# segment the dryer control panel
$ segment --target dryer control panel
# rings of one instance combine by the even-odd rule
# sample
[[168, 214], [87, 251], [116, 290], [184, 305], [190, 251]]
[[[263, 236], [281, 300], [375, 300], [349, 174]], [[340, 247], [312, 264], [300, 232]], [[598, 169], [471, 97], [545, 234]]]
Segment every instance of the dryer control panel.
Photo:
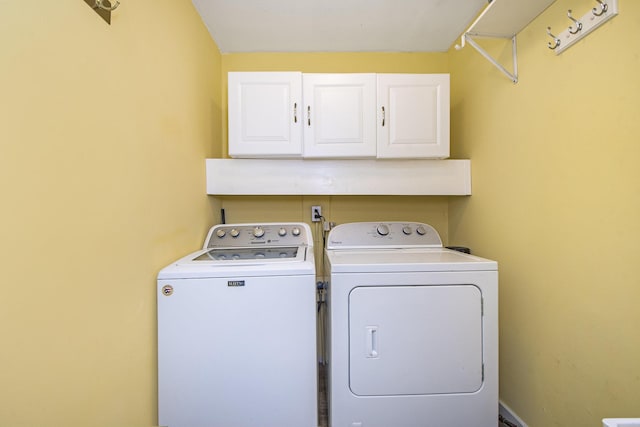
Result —
[[442, 242], [438, 233], [432, 226], [423, 223], [409, 222], [359, 222], [355, 223], [348, 223], [339, 225], [332, 229], [328, 238], [327, 249], [374, 248], [434, 247], [442, 247]]
[[308, 225], [304, 223], [256, 223], [252, 224], [221, 224], [213, 226], [209, 231], [204, 243], [203, 249], [225, 247], [284, 246], [313, 246], [312, 234]]

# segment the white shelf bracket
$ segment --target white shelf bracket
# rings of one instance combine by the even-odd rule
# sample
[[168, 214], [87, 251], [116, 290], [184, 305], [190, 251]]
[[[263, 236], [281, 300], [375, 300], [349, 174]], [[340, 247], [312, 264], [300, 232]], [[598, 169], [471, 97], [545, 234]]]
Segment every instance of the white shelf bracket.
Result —
[[486, 59], [497, 68], [514, 83], [518, 83], [517, 55], [516, 40], [516, 36], [511, 37], [512, 47], [512, 55], [513, 61], [512, 68], [512, 72], [509, 71], [495, 59], [473, 39], [474, 37], [485, 38], [497, 38], [494, 36], [484, 35], [466, 32], [461, 36], [461, 45], [457, 45], [454, 47], [458, 50], [463, 48], [467, 42], [475, 49]]
[[[518, 77], [516, 43], [516, 35], [556, 0], [490, 0], [489, 4], [479, 16], [463, 34], [461, 40], [461, 45], [455, 45], [456, 49], [462, 49], [467, 41], [473, 47], [514, 83], [518, 83]], [[499, 38], [512, 41], [513, 72], [509, 71], [478, 44], [475, 38]]]

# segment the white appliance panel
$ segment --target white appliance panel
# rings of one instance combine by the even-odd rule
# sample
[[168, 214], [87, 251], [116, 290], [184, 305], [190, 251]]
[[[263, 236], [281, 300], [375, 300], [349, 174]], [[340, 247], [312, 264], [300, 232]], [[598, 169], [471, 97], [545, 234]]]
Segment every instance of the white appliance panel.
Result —
[[211, 228], [202, 249], [175, 262], [159, 272], [157, 284], [158, 324], [158, 409], [160, 425], [175, 427], [274, 427], [290, 426], [317, 427], [316, 287], [312, 237], [310, 227], [304, 223], [219, 224]]
[[[280, 427], [287, 425], [313, 427], [317, 426], [316, 377], [316, 344], [315, 327], [315, 288], [314, 276], [292, 276], [248, 278], [234, 276], [226, 278], [190, 279], [158, 281], [159, 295], [165, 285], [172, 286], [172, 294], [168, 296], [161, 295], [158, 300], [158, 332], [160, 425], [175, 427], [208, 427], [213, 426], [236, 427]], [[243, 281], [243, 286], [230, 286], [230, 282]]]
[[[328, 379], [330, 392], [329, 415], [332, 426], [350, 426], [360, 423], [367, 427], [446, 427], [495, 427], [498, 414], [498, 271], [449, 271], [444, 272], [408, 272], [341, 273], [331, 274], [328, 292], [328, 324], [329, 346]], [[406, 395], [359, 396], [350, 389], [350, 377], [349, 294], [355, 287], [390, 287], [400, 285], [405, 286], [442, 286], [473, 285], [480, 289], [483, 297], [482, 346], [484, 365], [484, 378], [480, 389], [473, 393], [457, 393]], [[330, 254], [327, 261], [330, 270]]]
[[349, 332], [350, 388], [353, 393], [360, 396], [465, 393], [475, 392], [482, 386], [482, 296], [479, 288], [472, 285], [457, 285], [453, 286], [420, 286], [356, 287], [349, 294]]
[[327, 270], [328, 350], [329, 417], [331, 426], [364, 427], [496, 427], [498, 420], [498, 268], [497, 262], [444, 249], [435, 230], [427, 224], [388, 222], [343, 224], [330, 231], [325, 258]]

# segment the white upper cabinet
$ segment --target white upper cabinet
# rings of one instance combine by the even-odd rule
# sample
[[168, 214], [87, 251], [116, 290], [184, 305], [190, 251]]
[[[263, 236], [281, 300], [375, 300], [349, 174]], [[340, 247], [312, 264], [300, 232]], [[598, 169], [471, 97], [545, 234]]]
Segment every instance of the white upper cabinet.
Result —
[[448, 74], [377, 74], [378, 115], [377, 134], [377, 158], [449, 158], [450, 118], [450, 104], [449, 95], [450, 83]]
[[300, 157], [302, 153], [302, 93], [301, 88], [302, 72], [229, 72], [228, 77], [228, 110], [229, 124], [228, 128], [229, 146], [229, 156], [234, 157]]
[[303, 156], [307, 158], [376, 158], [375, 102], [376, 98], [376, 74], [303, 74], [303, 97], [305, 108]]
[[440, 159], [449, 157], [449, 74], [381, 74], [365, 73], [323, 74], [292, 72], [230, 72], [228, 78], [229, 132], [229, 156], [240, 158], [321, 158]]

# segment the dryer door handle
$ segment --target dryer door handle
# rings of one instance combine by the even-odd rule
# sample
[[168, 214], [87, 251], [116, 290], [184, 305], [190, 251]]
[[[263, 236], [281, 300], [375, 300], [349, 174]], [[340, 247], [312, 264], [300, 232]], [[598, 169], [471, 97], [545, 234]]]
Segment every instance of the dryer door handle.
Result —
[[366, 326], [366, 358], [379, 358], [378, 347], [378, 339], [379, 341], [378, 332], [378, 326]]

